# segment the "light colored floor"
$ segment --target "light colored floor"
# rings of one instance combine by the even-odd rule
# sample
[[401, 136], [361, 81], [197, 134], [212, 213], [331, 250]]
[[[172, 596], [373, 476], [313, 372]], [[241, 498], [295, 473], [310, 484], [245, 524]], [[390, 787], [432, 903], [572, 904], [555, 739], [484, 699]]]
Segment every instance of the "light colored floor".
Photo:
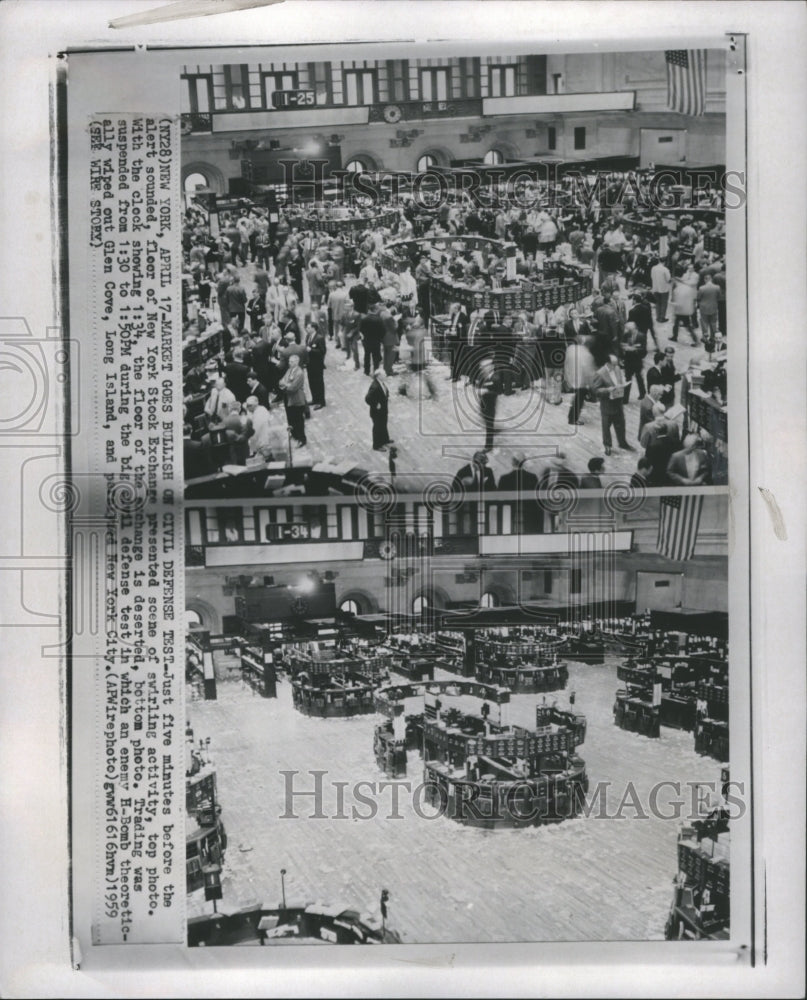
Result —
[[[577, 474], [585, 474], [590, 457], [604, 456], [607, 476], [629, 477], [636, 469], [638, 459], [638, 391], [634, 381], [625, 413], [627, 441], [637, 448], [635, 453], [620, 451], [615, 440], [612, 455], [605, 457], [598, 404], [584, 403], [581, 426], [569, 425], [567, 417], [572, 395], [565, 394], [560, 405], [547, 402], [540, 380], [530, 389], [499, 397], [496, 417], [499, 428], [489, 460], [496, 479], [511, 468], [511, 454], [517, 448], [531, 457], [562, 450], [569, 468]], [[450, 382], [448, 365], [432, 360], [429, 368], [439, 395], [435, 402], [426, 392], [400, 396], [398, 390], [404, 376], [397, 374], [390, 378], [389, 432], [398, 449], [397, 473], [455, 473], [486, 441], [475, 390]], [[371, 379], [351, 365], [345, 370], [346, 355], [329, 340], [325, 370], [326, 408], [313, 412], [306, 424], [307, 447], [293, 447], [292, 461], [295, 466], [326, 461], [339, 466], [345, 461], [373, 472], [388, 472], [387, 454], [373, 451], [370, 414], [364, 398]], [[271, 410], [273, 428], [271, 447], [285, 461], [288, 445], [286, 418], [282, 405]], [[689, 334], [684, 329], [676, 346], [676, 369], [685, 372], [692, 355], [703, 355], [703, 349], [691, 347]], [[668, 345], [673, 322], [656, 325], [661, 349]], [[251, 288], [254, 266], [251, 262], [241, 271], [246, 287]], [[651, 349], [646, 358], [645, 370], [652, 365], [653, 340], [648, 338]], [[301, 324], [307, 310], [307, 303], [297, 307]], [[526, 466], [540, 473], [540, 460]]]
[[[372, 756], [373, 729], [380, 716], [327, 720], [307, 718], [293, 710], [289, 682], [281, 681], [278, 700], [263, 700], [239, 681], [220, 683], [217, 702], [189, 701], [188, 715], [197, 737], [209, 737], [229, 843], [223, 875], [224, 909], [231, 910], [257, 902], [273, 905], [280, 899], [280, 868], [286, 868], [286, 899], [344, 904], [365, 912], [377, 912], [381, 888], [391, 891], [389, 921], [406, 943], [661, 939], [671, 898], [679, 820], [637, 817], [633, 806], [623, 809], [625, 819], [578, 818], [553, 826], [517, 830], [485, 831], [465, 828], [447, 818], [423, 819], [415, 813], [409, 795], [400, 794], [400, 819], [390, 819], [391, 790], [378, 794], [379, 813], [373, 820], [312, 818], [311, 799], [299, 798], [293, 807], [300, 819], [279, 819], [285, 808], [283, 770], [298, 770], [295, 788], [312, 789], [311, 769], [327, 770], [326, 781], [385, 781]], [[632, 781], [643, 809], [656, 782], [719, 782], [719, 763], [695, 754], [692, 734], [664, 728], [660, 739], [652, 740], [619, 730], [612, 721], [617, 659], [603, 665], [570, 664], [570, 686], [556, 697], [565, 707], [570, 690], [576, 690], [576, 708], [588, 717], [588, 736], [581, 750], [593, 788], [600, 781], [612, 782], [607, 799], [609, 812], [614, 813]], [[518, 695], [506, 710], [508, 722], [533, 727], [537, 695]], [[189, 900], [189, 915], [211, 910], [198, 891]], [[410, 752], [409, 780], [415, 785], [422, 777], [419, 758]], [[324, 811], [332, 817], [337, 811], [336, 791], [326, 791]], [[667, 812], [674, 793], [668, 788], [658, 799]], [[682, 797], [689, 809], [690, 792], [684, 787]], [[354, 800], [345, 792], [346, 813]]]

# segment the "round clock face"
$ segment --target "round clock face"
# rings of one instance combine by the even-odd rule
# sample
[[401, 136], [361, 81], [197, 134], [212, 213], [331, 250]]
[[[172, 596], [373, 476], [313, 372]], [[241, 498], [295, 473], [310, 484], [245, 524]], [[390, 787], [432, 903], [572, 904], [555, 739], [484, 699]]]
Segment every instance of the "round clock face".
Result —
[[295, 597], [291, 604], [291, 609], [292, 613], [298, 616], [302, 616], [306, 614], [309, 608], [308, 602], [303, 597]]
[[394, 543], [388, 541], [379, 545], [379, 554], [381, 558], [388, 560], [393, 559], [396, 554], [396, 547]]
[[181, 123], [181, 135], [189, 135], [192, 131], [192, 124], [190, 120], [182, 118]]
[[384, 111], [384, 117], [387, 122], [392, 123], [396, 123], [400, 121], [402, 117], [402, 112], [399, 106], [393, 105], [388, 105]]

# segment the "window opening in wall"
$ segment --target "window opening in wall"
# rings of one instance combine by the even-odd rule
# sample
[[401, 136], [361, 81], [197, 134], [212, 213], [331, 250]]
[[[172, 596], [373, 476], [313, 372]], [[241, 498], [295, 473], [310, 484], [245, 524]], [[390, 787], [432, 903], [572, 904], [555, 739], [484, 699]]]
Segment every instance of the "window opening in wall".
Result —
[[489, 97], [514, 96], [516, 91], [515, 81], [516, 79], [515, 73], [516, 69], [515, 66], [491, 66], [489, 72]]

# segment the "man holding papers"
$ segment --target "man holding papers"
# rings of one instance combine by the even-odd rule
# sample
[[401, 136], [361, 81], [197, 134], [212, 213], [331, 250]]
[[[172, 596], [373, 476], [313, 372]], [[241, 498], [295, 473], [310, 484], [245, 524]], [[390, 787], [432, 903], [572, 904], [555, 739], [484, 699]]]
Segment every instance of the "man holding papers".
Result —
[[628, 385], [618, 363], [616, 355], [610, 354], [605, 365], [598, 369], [592, 382], [592, 389], [600, 403], [604, 450], [606, 455], [610, 455], [612, 450], [611, 427], [615, 431], [619, 447], [628, 451], [636, 450], [626, 441], [624, 410], [625, 391]]

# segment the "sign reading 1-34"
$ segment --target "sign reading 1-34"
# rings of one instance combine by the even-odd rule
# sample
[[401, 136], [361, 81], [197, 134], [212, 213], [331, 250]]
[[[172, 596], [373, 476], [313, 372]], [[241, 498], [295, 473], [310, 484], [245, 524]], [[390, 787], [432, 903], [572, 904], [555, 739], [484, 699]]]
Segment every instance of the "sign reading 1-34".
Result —
[[268, 524], [266, 533], [268, 541], [308, 540], [311, 536], [310, 528], [308, 524], [302, 523], [285, 523], [281, 524]]
[[291, 107], [313, 106], [316, 102], [316, 92], [311, 90], [276, 90], [271, 94], [272, 104], [275, 109]]

